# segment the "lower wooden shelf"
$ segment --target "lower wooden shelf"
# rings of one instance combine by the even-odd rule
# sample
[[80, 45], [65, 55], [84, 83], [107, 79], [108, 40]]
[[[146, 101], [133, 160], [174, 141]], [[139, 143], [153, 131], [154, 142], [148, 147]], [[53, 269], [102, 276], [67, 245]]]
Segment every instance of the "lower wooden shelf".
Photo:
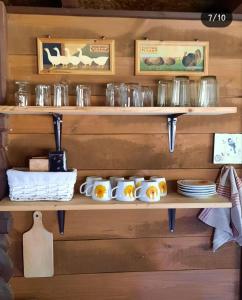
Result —
[[8, 197], [0, 201], [0, 211], [33, 211], [37, 210], [44, 211], [71, 210], [98, 210], [135, 209], [158, 209], [181, 208], [185, 209], [188, 208], [228, 208], [232, 207], [232, 203], [225, 198], [218, 195], [203, 199], [195, 198], [191, 198], [185, 197], [176, 193], [170, 193], [165, 197], [161, 198], [161, 201], [156, 203], [145, 203], [137, 200], [137, 201], [126, 203], [128, 202], [121, 202], [113, 200], [106, 202], [101, 202], [95, 201], [79, 194], [76, 194], [72, 200], [64, 202], [60, 201], [10, 201]]

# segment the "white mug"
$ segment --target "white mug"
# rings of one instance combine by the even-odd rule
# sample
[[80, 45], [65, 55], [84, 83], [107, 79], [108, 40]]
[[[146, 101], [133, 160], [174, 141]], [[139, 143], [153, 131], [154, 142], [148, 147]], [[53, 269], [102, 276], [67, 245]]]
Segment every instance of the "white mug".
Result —
[[135, 198], [145, 202], [156, 202], [160, 201], [160, 192], [158, 182], [157, 182], [154, 180], [146, 180], [148, 181], [143, 181], [141, 182], [141, 186], [136, 188], [135, 191]]
[[[120, 180], [119, 182], [118, 180], [117, 186], [112, 189], [112, 198], [121, 201], [126, 201], [128, 202], [135, 201], [135, 194], [134, 196], [135, 190], [135, 184], [133, 180]], [[115, 195], [114, 193], [115, 191]]]
[[162, 177], [157, 176], [154, 176], [150, 177], [150, 180], [154, 180], [157, 181], [159, 186], [161, 198], [162, 197], [167, 195], [167, 188], [166, 179]]
[[126, 179], [124, 177], [120, 177], [112, 176], [110, 177], [109, 178], [110, 182], [112, 187], [113, 188], [117, 186], [118, 181]]
[[80, 192], [81, 194], [85, 194], [87, 197], [87, 188], [88, 190], [90, 186], [92, 186], [95, 180], [101, 180], [102, 178], [103, 177], [92, 176], [88, 176], [87, 178], [86, 176], [86, 181], [82, 184], [81, 184], [80, 188]]
[[111, 184], [109, 180], [96, 180], [87, 190], [87, 196], [91, 196], [93, 200], [103, 201], [107, 201], [111, 200], [112, 196], [112, 193]]
[[135, 186], [138, 187], [142, 184], [140, 183], [145, 180], [144, 177], [143, 177], [131, 176], [133, 177], [129, 177], [129, 179], [134, 181], [135, 182]]

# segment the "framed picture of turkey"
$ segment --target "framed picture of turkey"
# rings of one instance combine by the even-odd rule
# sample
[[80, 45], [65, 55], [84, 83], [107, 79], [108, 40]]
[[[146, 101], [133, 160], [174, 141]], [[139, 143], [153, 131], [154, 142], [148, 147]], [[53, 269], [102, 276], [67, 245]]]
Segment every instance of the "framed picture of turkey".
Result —
[[111, 75], [115, 74], [115, 64], [114, 60], [115, 50], [115, 44], [114, 40], [96, 39], [73, 39], [41, 38], [37, 38], [38, 60], [38, 70], [39, 74], [68, 74], [103, 75]]
[[143, 40], [136, 40], [136, 44], [135, 75], [169, 75], [173, 76], [182, 75], [192, 76], [196, 75], [200, 76], [207, 75], [208, 71], [209, 42], [193, 41], [165, 41]]

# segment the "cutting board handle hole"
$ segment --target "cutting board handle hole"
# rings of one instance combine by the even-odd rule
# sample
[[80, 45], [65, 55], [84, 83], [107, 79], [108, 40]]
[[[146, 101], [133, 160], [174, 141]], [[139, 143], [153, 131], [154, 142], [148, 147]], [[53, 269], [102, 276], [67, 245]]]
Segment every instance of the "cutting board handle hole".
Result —
[[36, 220], [40, 220], [41, 222], [42, 217], [42, 213], [39, 211], [35, 211], [33, 214], [33, 219]]

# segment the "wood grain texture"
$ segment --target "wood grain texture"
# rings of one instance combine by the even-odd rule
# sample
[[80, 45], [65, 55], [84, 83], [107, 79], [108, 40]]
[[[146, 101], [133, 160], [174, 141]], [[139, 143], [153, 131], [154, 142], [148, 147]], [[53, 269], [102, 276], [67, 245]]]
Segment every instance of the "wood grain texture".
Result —
[[57, 276], [53, 278], [34, 280], [35, 279], [14, 278], [10, 281], [15, 293], [16, 300], [26, 299], [56, 300], [54, 299], [62, 300], [66, 299], [67, 294], [69, 299], [79, 299], [81, 294], [82, 300], [110, 300], [108, 299], [116, 300], [120, 299], [129, 300], [145, 300], [150, 299], [154, 300], [167, 299], [176, 300], [178, 294], [180, 300], [192, 299], [201, 300], [205, 299], [216, 300], [222, 297], [227, 300], [238, 300], [238, 295], [239, 271], [235, 270], [201, 270], [197, 271], [177, 271], [145, 272], [139, 273], [133, 272], [129, 273], [85, 275]]
[[[76, 80], [76, 75], [55, 75], [57, 74], [49, 75], [40, 75], [36, 73], [37, 67], [37, 60], [35, 55], [10, 55], [8, 58], [9, 63], [8, 68], [8, 74], [9, 72], [8, 80], [12, 81], [19, 80], [29, 80], [33, 85], [42, 82], [47, 82], [50, 84], [60, 81], [65, 81], [72, 85]], [[242, 70], [242, 59], [238, 58], [231, 58], [225, 59], [222, 57], [215, 57], [214, 59], [210, 58], [209, 73], [217, 76], [220, 86], [220, 96], [237, 97], [242, 94], [241, 84], [242, 80], [242, 75], [240, 75]], [[139, 82], [144, 85], [148, 85], [157, 83], [161, 76], [156, 75], [147, 77], [148, 76], [134, 76], [134, 66], [133, 57], [116, 57], [116, 76], [106, 76], [103, 78], [100, 76], [94, 76], [88, 81], [99, 85], [113, 81], [122, 82]], [[87, 77], [83, 75], [78, 76], [80, 82], [87, 82]], [[236, 72], [237, 76], [233, 77]]]
[[187, 197], [173, 192], [164, 197], [161, 198], [159, 202], [149, 203], [137, 200], [130, 202], [119, 201], [115, 200], [107, 201], [95, 201], [86, 196], [80, 195], [80, 193], [74, 195], [72, 200], [68, 201], [27, 201], [12, 201], [7, 197], [1, 200], [0, 207], [0, 211], [31, 211], [40, 210], [38, 211], [52, 210], [56, 211], [61, 210], [93, 210], [97, 211], [110, 210], [142, 210], [140, 209], [149, 210], [176, 208], [180, 209], [184, 208], [188, 209], [195, 208], [232, 208], [232, 202], [226, 198], [218, 195], [217, 194], [206, 198], [192, 197], [194, 198]]
[[40, 107], [34, 106], [22, 107], [6, 105], [4, 106], [0, 106], [0, 113], [11, 115], [42, 115], [40, 114], [49, 115], [55, 113], [66, 115], [112, 115], [110, 116], [117, 115], [131, 116], [142, 115], [140, 116], [147, 115], [152, 116], [156, 115], [161, 116], [166, 116], [179, 114], [183, 115], [183, 114], [191, 116], [195, 115], [196, 116], [215, 116], [227, 114], [233, 114], [237, 113], [237, 107], [120, 107], [100, 106], [79, 107], [73, 106], [61, 107]]
[[[198, 139], [198, 134], [177, 134], [176, 139], [176, 149], [173, 154], [169, 153], [168, 144], [168, 138], [167, 134], [121, 134], [119, 135], [63, 135], [63, 139], [62, 143], [67, 152], [68, 158], [68, 167], [80, 169], [127, 169], [144, 169], [181, 168], [217, 168], [217, 166], [212, 164], [212, 156], [213, 134], [200, 134]], [[17, 135], [11, 134], [9, 136], [8, 155], [11, 166], [22, 167], [27, 166], [28, 158], [32, 156], [43, 156], [47, 154], [49, 150], [54, 148], [54, 140], [52, 135], [48, 134], [44, 135], [38, 134], [23, 134]], [[188, 156], [187, 153], [192, 153], [192, 156]], [[29, 145], [27, 149], [25, 145]]]
[[[178, 209], [176, 219], [176, 232], [170, 233], [168, 229], [168, 225], [167, 210], [161, 210], [143, 211], [138, 210], [134, 211], [104, 211], [100, 212], [92, 211], [71, 211], [66, 213], [65, 236], [59, 235], [55, 212], [43, 212], [43, 221], [45, 226], [49, 231], [53, 232], [54, 240], [82, 240], [103, 239], [138, 238], [159, 237], [204, 236], [210, 236], [213, 229], [205, 225], [196, 218], [200, 210], [196, 209], [190, 209], [188, 210]], [[22, 234], [30, 228], [32, 224], [32, 212], [13, 212], [13, 226], [10, 235], [12, 241], [22, 239]]]
[[[167, 133], [167, 121], [166, 117], [154, 116], [74, 116], [63, 115], [63, 134], [114, 134], [135, 133], [139, 134], [143, 133], [147, 134], [160, 133]], [[224, 132], [224, 128], [226, 128], [226, 132], [236, 133], [241, 131], [241, 121], [239, 117], [242, 110], [242, 98], [221, 98], [221, 105], [228, 106], [235, 106], [239, 109], [237, 114], [217, 116], [182, 116], [178, 118], [177, 129], [177, 133], [203, 133]], [[53, 133], [52, 118], [49, 116], [40, 116], [22, 115], [11, 115], [8, 119], [9, 134], [28, 133]], [[95, 125], [99, 123], [99, 127]]]
[[35, 211], [33, 214], [33, 224], [32, 228], [23, 234], [23, 255], [24, 277], [29, 278], [38, 277], [52, 277], [54, 274], [53, 246], [53, 234], [46, 230], [43, 225], [42, 220], [42, 213], [39, 211]]
[[[218, 27], [212, 30], [208, 30], [199, 20], [163, 20], [121, 18], [108, 18], [108, 25], [105, 18], [101, 17], [88, 17], [56, 16], [40, 15], [8, 14], [8, 28], [9, 54], [26, 54], [31, 55], [36, 54], [36, 46], [33, 42], [34, 38], [48, 35], [49, 34], [53, 37], [86, 38], [97, 38], [101, 34], [108, 38], [115, 38], [117, 56], [132, 56], [134, 52], [134, 46], [133, 42], [135, 39], [142, 38], [146, 35], [149, 39], [160, 40], [194, 40], [195, 36], [200, 40], [209, 41], [211, 46], [210, 51], [211, 56], [236, 57], [241, 57], [240, 44], [241, 22], [235, 21], [228, 27], [223, 28], [222, 32]], [[16, 30], [17, 26], [22, 33], [21, 37]], [[64, 24], [69, 23], [68, 29]]]
[[[218, 172], [218, 166], [211, 165], [213, 136], [213, 132], [241, 132], [242, 58], [241, 53], [241, 35], [242, 23], [233, 21], [231, 25], [222, 30], [218, 28], [208, 29], [198, 20], [178, 20], [115, 18], [87, 17], [8, 14], [8, 40], [9, 44], [8, 59], [8, 104], [13, 103], [14, 80], [29, 80], [32, 84], [32, 104], [34, 100], [33, 86], [37, 83], [53, 83], [64, 79], [70, 84], [71, 104], [75, 101], [74, 86], [78, 83], [90, 83], [92, 91], [92, 104], [101, 105], [105, 102], [105, 83], [110, 81], [135, 82], [151, 86], [156, 94], [158, 76], [134, 76], [134, 40], [146, 37], [159, 40], [190, 40], [197, 39], [210, 42], [210, 51], [209, 74], [217, 76], [220, 88], [220, 104], [226, 106], [238, 106], [238, 114], [218, 117], [183, 117], [178, 120], [178, 131], [176, 149], [173, 155], [168, 154], [166, 120], [159, 117], [100, 117], [88, 116], [82, 117], [64, 116], [64, 146], [68, 151], [68, 164], [79, 168], [77, 189], [85, 176], [92, 175], [110, 176], [115, 175], [162, 175], [171, 180], [173, 186], [176, 179], [187, 178], [201, 178], [214, 180]], [[177, 210], [176, 231], [172, 234], [168, 231], [167, 210], [137, 211], [72, 211], [66, 213], [65, 236], [59, 236], [55, 212], [43, 212], [44, 227], [53, 232], [58, 255], [56, 262], [60, 273], [97, 272], [120, 270], [124, 273], [91, 274], [58, 276], [51, 279], [29, 280], [14, 277], [12, 284], [17, 299], [61, 300], [67, 297], [71, 299], [98, 300], [150, 300], [170, 299], [193, 300], [216, 299], [238, 300], [239, 271], [233, 270], [196, 270], [184, 271], [185, 268], [232, 268], [237, 268], [239, 260], [238, 248], [231, 244], [214, 254], [208, 251], [213, 229], [205, 225], [197, 219], [198, 209], [184, 210]], [[102, 78], [94, 76], [53, 76], [37, 75], [37, 65], [35, 39], [49, 34], [53, 37], [86, 38], [98, 38], [101, 34], [116, 41], [116, 76]], [[27, 166], [26, 156], [46, 154], [50, 148], [54, 148], [51, 118], [45, 117], [15, 116], [9, 117], [10, 141], [8, 155], [13, 165]], [[32, 212], [14, 212], [11, 239], [13, 243], [12, 253], [17, 272], [21, 275], [21, 243], [22, 233], [30, 228], [32, 223]], [[160, 268], [163, 270], [135, 273], [127, 270], [156, 270]], [[69, 256], [73, 248], [74, 256]], [[165, 267], [174, 271], [164, 271]]]
[[[200, 270], [205, 269], [209, 270], [216, 269], [239, 269], [240, 262], [239, 258], [240, 248], [231, 242], [215, 253], [212, 252], [211, 245], [209, 237], [178, 237], [176, 238], [119, 239], [109, 240], [77, 241], [54, 241], [55, 275], [87, 274], [125, 272], [145, 272], [175, 270]], [[16, 262], [14, 276], [23, 276], [22, 243], [17, 241], [11, 245], [11, 259]], [[227, 257], [226, 261], [223, 257]]]
[[3, 2], [0, 2], [0, 42], [1, 40], [0, 47], [0, 102], [1, 104], [5, 103], [6, 99], [6, 92], [7, 84], [6, 86], [7, 80], [7, 16], [5, 8]]

